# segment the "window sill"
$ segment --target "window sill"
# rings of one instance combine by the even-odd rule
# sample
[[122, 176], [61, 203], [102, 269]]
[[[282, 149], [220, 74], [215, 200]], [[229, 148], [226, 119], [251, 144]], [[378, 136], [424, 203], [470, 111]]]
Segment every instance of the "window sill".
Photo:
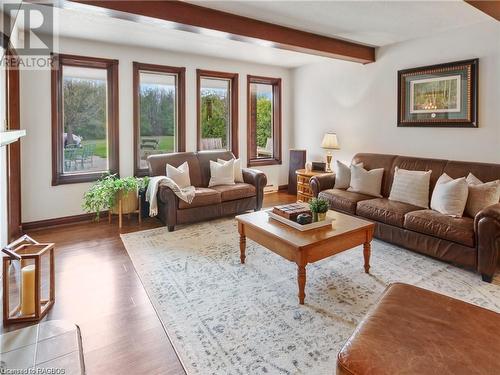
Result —
[[281, 165], [282, 161], [278, 159], [270, 158], [265, 158], [260, 159], [251, 159], [247, 161], [247, 166], [249, 167], [262, 166]]
[[56, 186], [60, 185], [80, 183], [88, 183], [95, 182], [105, 174], [109, 173], [113, 174], [117, 172], [113, 172], [101, 171], [103, 172], [93, 173], [72, 174], [67, 174], [57, 175], [53, 177], [52, 182], [52, 186]]

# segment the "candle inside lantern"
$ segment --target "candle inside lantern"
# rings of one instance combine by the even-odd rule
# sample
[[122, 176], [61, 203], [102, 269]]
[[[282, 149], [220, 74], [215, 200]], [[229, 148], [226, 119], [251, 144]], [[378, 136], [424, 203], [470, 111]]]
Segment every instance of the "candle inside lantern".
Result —
[[22, 268], [21, 271], [22, 276], [21, 279], [22, 286], [21, 295], [21, 315], [31, 315], [35, 313], [35, 265], [29, 265]]

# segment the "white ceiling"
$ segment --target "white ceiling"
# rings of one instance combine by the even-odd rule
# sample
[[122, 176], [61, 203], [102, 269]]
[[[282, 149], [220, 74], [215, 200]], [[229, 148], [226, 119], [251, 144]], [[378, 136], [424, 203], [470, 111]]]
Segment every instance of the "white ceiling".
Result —
[[374, 46], [382, 46], [406, 40], [424, 37], [455, 28], [485, 21], [490, 17], [461, 0], [433, 1], [416, 0], [412, 1], [327, 1], [216, 1], [189, 1], [190, 3], [298, 29], [328, 36], [337, 37]]
[[[406, 40], [428, 36], [449, 30], [491, 20], [488, 16], [461, 0], [439, 1], [375, 1], [198, 1], [192, 3], [311, 32], [346, 39], [373, 46], [382, 46]], [[223, 33], [207, 31], [206, 35], [171, 29], [160, 21], [153, 24], [142, 24], [123, 19], [111, 18], [103, 13], [87, 13], [81, 10], [65, 9], [55, 9], [59, 24], [59, 35], [69, 37], [168, 50], [241, 60], [288, 67], [294, 67], [325, 59], [326, 58], [267, 47], [264, 41], [261, 46], [227, 39]]]

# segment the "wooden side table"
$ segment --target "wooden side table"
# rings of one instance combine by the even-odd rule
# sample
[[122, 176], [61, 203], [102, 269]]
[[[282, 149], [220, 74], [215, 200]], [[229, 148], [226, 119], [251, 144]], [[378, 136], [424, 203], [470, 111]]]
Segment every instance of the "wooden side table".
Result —
[[296, 170], [297, 182], [297, 201], [301, 202], [308, 203], [313, 197], [312, 191], [309, 184], [311, 177], [322, 174], [326, 174], [326, 172], [318, 171], [306, 171], [306, 169], [300, 169]]

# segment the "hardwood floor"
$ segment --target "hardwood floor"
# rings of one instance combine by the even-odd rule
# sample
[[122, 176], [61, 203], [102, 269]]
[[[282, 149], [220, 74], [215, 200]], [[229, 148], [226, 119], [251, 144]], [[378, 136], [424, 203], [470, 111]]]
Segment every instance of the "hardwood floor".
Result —
[[[40, 242], [56, 242], [56, 302], [45, 320], [62, 319], [78, 324], [81, 329], [86, 369], [88, 374], [185, 374], [183, 368], [145, 291], [119, 236], [123, 233], [153, 228], [161, 226], [159, 221], [151, 218], [144, 220], [142, 226], [138, 226], [136, 217], [124, 221], [124, 226], [120, 233], [116, 216], [110, 226], [105, 219], [98, 223], [83, 223], [37, 230], [27, 233]], [[271, 206], [295, 201], [295, 196], [280, 192], [264, 196], [264, 206]], [[24, 325], [13, 325], [8, 327], [1, 327], [2, 332], [17, 329]]]

